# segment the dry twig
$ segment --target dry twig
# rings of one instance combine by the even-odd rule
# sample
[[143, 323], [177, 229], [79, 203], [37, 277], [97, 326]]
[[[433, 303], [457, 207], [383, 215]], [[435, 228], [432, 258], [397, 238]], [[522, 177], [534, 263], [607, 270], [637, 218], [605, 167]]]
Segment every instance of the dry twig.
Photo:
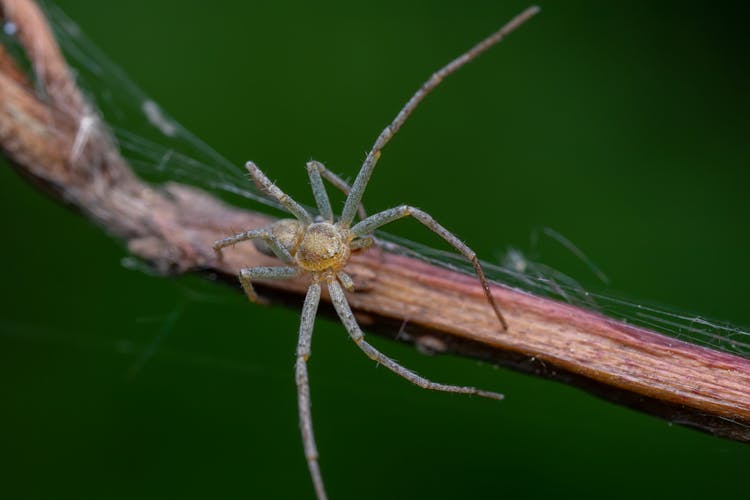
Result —
[[[449, 352], [472, 357], [575, 384], [608, 399], [684, 424], [737, 440], [750, 442], [750, 360], [693, 345], [565, 304], [495, 285], [492, 291], [508, 319], [508, 333], [502, 333], [476, 279], [403, 256], [372, 249], [353, 257], [349, 269], [360, 290], [348, 297], [364, 326], [392, 335], [406, 318], [415, 329], [407, 340]], [[1, 0], [2, 18], [14, 22], [43, 92], [31, 85], [7, 52], [0, 47], [0, 146], [17, 170], [53, 197], [77, 209], [112, 234], [126, 241], [131, 252], [165, 273], [209, 271], [234, 282], [239, 267], [273, 265], [275, 261], [247, 245], [228, 250], [224, 262], [217, 262], [210, 245], [231, 227], [255, 228], [269, 223], [267, 216], [230, 207], [201, 191], [174, 183], [158, 188], [138, 179], [120, 155], [105, 126], [91, 121], [96, 116], [75, 85], [41, 12], [31, 0]], [[264, 291], [279, 299], [303, 294], [308, 285], [303, 280], [266, 282]]]

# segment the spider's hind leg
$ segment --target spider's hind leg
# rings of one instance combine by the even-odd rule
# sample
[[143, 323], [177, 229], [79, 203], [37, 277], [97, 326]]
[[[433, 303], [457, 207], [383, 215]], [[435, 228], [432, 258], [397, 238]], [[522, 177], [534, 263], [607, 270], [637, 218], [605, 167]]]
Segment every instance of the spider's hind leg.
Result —
[[404, 367], [382, 353], [370, 344], [364, 340], [364, 335], [356, 321], [340, 285], [334, 280], [329, 280], [327, 284], [333, 305], [351, 337], [357, 345], [368, 357], [409, 381], [422, 388], [440, 391], [476, 395], [492, 399], [501, 400], [504, 396], [498, 393], [480, 390], [474, 387], [458, 386], [436, 383], [425, 378]]
[[257, 294], [252, 284], [252, 280], [263, 279], [291, 279], [300, 275], [300, 270], [293, 267], [253, 267], [240, 269], [239, 280], [245, 293], [250, 301], [258, 303], [266, 303], [266, 299], [261, 299]]
[[318, 500], [326, 500], [324, 485], [318, 462], [318, 453], [313, 432], [311, 411], [310, 392], [307, 367], [307, 361], [311, 354], [311, 343], [315, 317], [320, 297], [321, 288], [318, 283], [313, 283], [309, 288], [304, 302], [301, 317], [297, 350], [296, 372], [295, 376], [298, 392], [298, 401], [299, 421], [305, 454], [308, 465]]
[[217, 260], [221, 261], [223, 258], [222, 249], [228, 246], [232, 246], [243, 241], [260, 239], [264, 242], [274, 255], [286, 264], [293, 264], [293, 258], [289, 252], [277, 239], [266, 226], [265, 228], [255, 229], [240, 233], [215, 241], [212, 246], [216, 254]]

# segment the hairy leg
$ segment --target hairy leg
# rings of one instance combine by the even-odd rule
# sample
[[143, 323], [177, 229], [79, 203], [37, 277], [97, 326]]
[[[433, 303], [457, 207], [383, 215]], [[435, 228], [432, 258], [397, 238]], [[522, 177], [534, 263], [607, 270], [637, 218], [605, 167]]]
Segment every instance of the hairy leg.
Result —
[[248, 161], [246, 166], [256, 185], [261, 191], [277, 201], [299, 220], [308, 224], [312, 222], [312, 218], [305, 208], [299, 204], [279, 188], [252, 162]]
[[392, 122], [381, 132], [364, 161], [345, 203], [340, 220], [346, 228], [353, 221], [356, 208], [360, 202], [371, 175], [384, 147], [397, 132], [425, 97], [447, 77], [501, 41], [511, 32], [540, 11], [538, 7], [532, 6], [522, 12], [498, 30], [452, 61], [431, 75], [415, 93], [398, 113]]
[[286, 249], [284, 248], [267, 228], [261, 228], [240, 233], [218, 240], [213, 243], [213, 248], [216, 254], [218, 260], [222, 260], [223, 256], [221, 251], [224, 248], [246, 240], [261, 239], [265, 242], [275, 255], [283, 262], [290, 265], [294, 262], [292, 257]]
[[307, 366], [307, 361], [311, 354], [311, 344], [315, 318], [320, 296], [321, 288], [318, 283], [313, 283], [308, 290], [302, 310], [297, 350], [296, 373], [295, 378], [298, 391], [298, 405], [300, 429], [302, 435], [304, 451], [318, 500], [323, 500], [327, 498], [318, 462], [318, 453], [313, 432], [311, 410], [310, 393]]
[[498, 400], [503, 399], [503, 395], [470, 387], [449, 385], [433, 382], [404, 367], [380, 352], [364, 340], [364, 336], [354, 317], [340, 285], [334, 280], [329, 280], [327, 284], [333, 305], [351, 337], [357, 345], [368, 357], [409, 381], [422, 388], [446, 392], [471, 394]]
[[495, 301], [484, 273], [474, 251], [453, 234], [441, 225], [431, 216], [422, 210], [406, 205], [402, 205], [373, 215], [355, 225], [351, 230], [356, 236], [368, 234], [384, 225], [399, 219], [409, 216], [413, 217], [442, 238], [468, 259], [471, 263], [481, 283], [487, 298], [504, 330], [508, 328], [506, 321]]
[[[306, 164], [307, 166], [308, 172], [311, 177], [311, 184], [313, 183], [311, 175], [317, 175], [319, 179], [321, 176], [330, 182], [335, 187], [348, 196], [351, 189], [350, 185], [326, 167], [320, 162], [312, 160]], [[360, 219], [364, 219], [368, 216], [361, 202], [358, 207], [358, 212]], [[313, 192], [317, 188], [313, 185]]]
[[244, 268], [240, 270], [239, 279], [245, 293], [250, 301], [258, 303], [264, 303], [255, 291], [252, 285], [252, 280], [261, 279], [290, 279], [298, 276], [301, 272], [299, 269], [291, 267], [253, 267], [251, 268]]
[[329, 198], [322, 180], [321, 175], [323, 171], [327, 171], [323, 165], [315, 161], [309, 161], [306, 165], [315, 201], [321, 216], [328, 222], [333, 223], [333, 213]]

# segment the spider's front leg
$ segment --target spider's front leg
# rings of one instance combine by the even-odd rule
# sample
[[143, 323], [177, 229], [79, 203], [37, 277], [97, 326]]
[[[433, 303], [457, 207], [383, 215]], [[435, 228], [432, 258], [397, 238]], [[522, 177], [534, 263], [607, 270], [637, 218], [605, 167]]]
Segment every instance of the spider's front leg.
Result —
[[364, 236], [371, 233], [376, 229], [393, 221], [409, 216], [413, 217], [442, 238], [470, 261], [481, 283], [487, 298], [504, 330], [508, 329], [507, 322], [496, 303], [487, 280], [475, 252], [457, 237], [446, 229], [427, 213], [417, 208], [406, 205], [402, 205], [373, 215], [353, 226], [350, 231], [356, 236]]
[[300, 221], [306, 224], [312, 223], [313, 219], [306, 209], [275, 185], [252, 161], [247, 161], [246, 166], [257, 187], [266, 194], [277, 201]]
[[[306, 165], [316, 201], [321, 215], [328, 220], [332, 220], [333, 216], [325, 189], [322, 183], [322, 178], [326, 179], [335, 187], [344, 193], [347, 197], [351, 190], [351, 186], [345, 181], [326, 167], [322, 163], [315, 160], [310, 160]], [[361, 201], [358, 207], [358, 215], [363, 221], [367, 216], [365, 209]], [[328, 204], [328, 207], [321, 207], [321, 201]], [[317, 193], [322, 192], [322, 197]], [[323, 197], [325, 197], [325, 200], [319, 199]], [[329, 214], [328, 219], [326, 214]]]

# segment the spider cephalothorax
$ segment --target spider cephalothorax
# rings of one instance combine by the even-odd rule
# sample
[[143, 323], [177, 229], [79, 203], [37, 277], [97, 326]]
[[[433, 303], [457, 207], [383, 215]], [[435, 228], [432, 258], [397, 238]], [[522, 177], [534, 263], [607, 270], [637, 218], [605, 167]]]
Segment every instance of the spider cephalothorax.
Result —
[[351, 251], [349, 244], [353, 238], [348, 229], [340, 228], [336, 225], [329, 222], [317, 222], [307, 226], [303, 237], [294, 255], [296, 263], [304, 270], [315, 272], [329, 270], [335, 272], [340, 271], [348, 261]]
[[[440, 391], [473, 394], [501, 400], [502, 395], [473, 388], [441, 384], [430, 381], [403, 367], [366, 342], [346, 299], [342, 286], [352, 292], [354, 287], [351, 278], [343, 272], [352, 251], [373, 244], [372, 232], [384, 225], [401, 218], [412, 217], [444, 239], [471, 262], [502, 330], [507, 330], [507, 324], [495, 301], [476, 254], [465, 244], [423, 211], [405, 204], [367, 217], [361, 206], [362, 196], [383, 148], [425, 96], [445, 78], [501, 40], [508, 33], [539, 11], [538, 7], [531, 7], [512, 20], [508, 24], [432, 75], [413, 96], [390, 124], [379, 135], [351, 187], [321, 164], [314, 161], [308, 162], [307, 169], [319, 215], [315, 217], [271, 182], [254, 163], [248, 162], [246, 166], [259, 189], [282, 205], [296, 219], [283, 219], [262, 228], [236, 234], [215, 242], [214, 247], [219, 257], [223, 248], [245, 240], [254, 240], [261, 251], [282, 261], [285, 266], [244, 268], [240, 270], [240, 281], [249, 299], [259, 301], [251, 282], [257, 279], [290, 279], [309, 272], [312, 276], [302, 310], [297, 349], [296, 375], [300, 424], [306, 457], [318, 499], [326, 499], [312, 427], [307, 369], [314, 320], [321, 294], [321, 286], [326, 285], [335, 309], [354, 342], [369, 357], [381, 365], [421, 387]], [[340, 217], [335, 221], [323, 181], [323, 177], [348, 196]], [[358, 212], [361, 220], [352, 226]]]

